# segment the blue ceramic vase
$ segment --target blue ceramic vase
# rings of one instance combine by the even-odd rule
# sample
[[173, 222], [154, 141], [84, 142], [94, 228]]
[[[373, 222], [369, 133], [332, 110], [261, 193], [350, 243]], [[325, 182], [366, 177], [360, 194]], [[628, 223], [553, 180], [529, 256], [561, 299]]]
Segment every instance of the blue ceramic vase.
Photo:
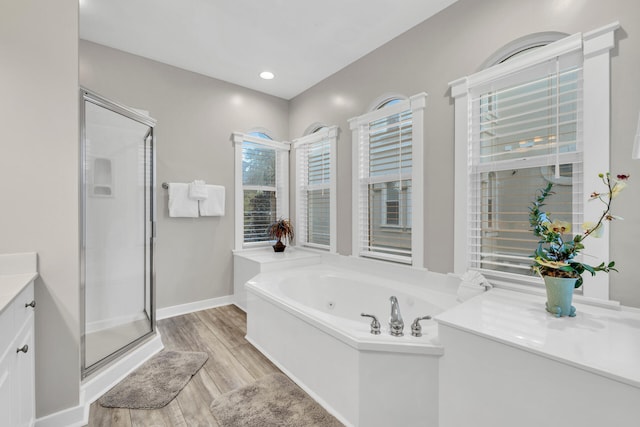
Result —
[[561, 317], [565, 316], [574, 317], [576, 310], [571, 304], [575, 285], [577, 278], [566, 278], [547, 276], [543, 276], [547, 295], [546, 310], [557, 317]]

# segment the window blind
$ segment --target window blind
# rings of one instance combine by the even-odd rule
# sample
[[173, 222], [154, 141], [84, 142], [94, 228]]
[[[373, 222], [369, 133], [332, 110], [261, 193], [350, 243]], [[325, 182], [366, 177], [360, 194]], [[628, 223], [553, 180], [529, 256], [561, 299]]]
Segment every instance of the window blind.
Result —
[[412, 150], [412, 113], [410, 109], [371, 121], [362, 129], [360, 143], [360, 166], [361, 174], [359, 195], [361, 238], [361, 255], [373, 255], [400, 261], [411, 262], [412, 246], [411, 224]]
[[250, 142], [244, 141], [242, 147], [242, 171], [244, 206], [244, 242], [248, 243], [265, 241], [269, 240], [267, 229], [270, 224], [276, 220], [277, 206], [276, 190], [277, 154], [275, 149]]
[[325, 249], [329, 249], [330, 243], [330, 205], [331, 199], [330, 195], [331, 187], [331, 142], [327, 137], [320, 140], [300, 144], [297, 149], [297, 169], [298, 189], [297, 199], [298, 221], [298, 236], [301, 244]]
[[486, 271], [527, 275], [531, 274], [531, 256], [537, 244], [537, 239], [530, 230], [528, 213], [530, 204], [540, 188], [544, 188], [549, 182], [553, 183], [553, 195], [547, 199], [546, 209], [552, 218], [570, 223], [577, 232], [582, 222], [582, 70], [575, 57], [568, 56], [555, 59], [507, 76], [470, 91], [469, 126], [469, 232], [468, 253], [469, 267]]
[[401, 174], [410, 175], [411, 171], [412, 151], [412, 132], [411, 111], [404, 112], [374, 121], [369, 124], [369, 139], [368, 143], [369, 155], [369, 177], [388, 177], [393, 175], [400, 177]]

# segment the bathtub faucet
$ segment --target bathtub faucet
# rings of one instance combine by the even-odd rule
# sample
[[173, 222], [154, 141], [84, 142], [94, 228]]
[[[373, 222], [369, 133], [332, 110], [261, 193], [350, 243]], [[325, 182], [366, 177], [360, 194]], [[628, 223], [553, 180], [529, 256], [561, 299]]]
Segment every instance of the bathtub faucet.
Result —
[[427, 315], [425, 316], [419, 317], [415, 319], [411, 325], [412, 336], [417, 337], [421, 337], [422, 335], [422, 328], [419, 322], [422, 320], [427, 320], [431, 319], [431, 316]]
[[391, 306], [391, 315], [389, 321], [389, 331], [392, 336], [403, 336], [403, 332], [404, 324], [400, 311], [399, 305], [396, 296], [390, 296]]
[[370, 333], [375, 335], [379, 335], [381, 333], [380, 328], [381, 326], [378, 320], [375, 315], [368, 314], [364, 313], [361, 313], [361, 316], [371, 318], [372, 320], [370, 328]]

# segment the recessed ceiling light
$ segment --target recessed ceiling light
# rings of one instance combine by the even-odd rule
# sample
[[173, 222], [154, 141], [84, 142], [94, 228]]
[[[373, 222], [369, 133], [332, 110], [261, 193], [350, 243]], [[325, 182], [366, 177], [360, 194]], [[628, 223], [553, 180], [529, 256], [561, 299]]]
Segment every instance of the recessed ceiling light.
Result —
[[260, 73], [260, 77], [263, 79], [268, 80], [273, 79], [275, 76], [272, 72], [268, 71], [264, 71]]

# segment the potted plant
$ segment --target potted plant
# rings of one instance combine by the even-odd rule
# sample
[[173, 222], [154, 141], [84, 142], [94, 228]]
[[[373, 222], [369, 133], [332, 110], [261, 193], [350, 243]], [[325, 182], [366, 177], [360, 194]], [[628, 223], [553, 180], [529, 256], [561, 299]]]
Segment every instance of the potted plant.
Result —
[[277, 239], [276, 243], [273, 247], [275, 252], [283, 252], [287, 246], [281, 241], [284, 239], [289, 242], [294, 238], [294, 229], [290, 221], [290, 220], [281, 218], [270, 225], [267, 230], [270, 238], [273, 239]]
[[584, 231], [580, 234], [576, 234], [571, 238], [565, 239], [564, 235], [571, 232], [571, 224], [561, 221], [553, 221], [545, 212], [541, 210], [547, 197], [552, 194], [552, 183], [548, 184], [531, 204], [529, 218], [534, 235], [540, 238], [538, 246], [533, 255], [533, 269], [544, 278], [547, 294], [546, 310], [558, 317], [565, 316], [575, 317], [575, 309], [571, 304], [574, 288], [580, 287], [583, 282], [582, 273], [589, 272], [592, 276], [599, 272], [605, 272], [616, 271], [614, 261], [593, 266], [579, 261], [575, 258], [584, 247], [584, 240], [590, 236], [596, 238], [601, 236], [605, 221], [611, 221], [620, 218], [610, 214], [612, 201], [626, 185], [629, 175], [618, 175], [614, 180], [609, 173], [598, 175], [606, 187], [606, 191], [602, 193], [594, 192], [590, 195], [590, 201], [598, 200], [606, 206], [597, 222], [585, 222], [582, 227]]

